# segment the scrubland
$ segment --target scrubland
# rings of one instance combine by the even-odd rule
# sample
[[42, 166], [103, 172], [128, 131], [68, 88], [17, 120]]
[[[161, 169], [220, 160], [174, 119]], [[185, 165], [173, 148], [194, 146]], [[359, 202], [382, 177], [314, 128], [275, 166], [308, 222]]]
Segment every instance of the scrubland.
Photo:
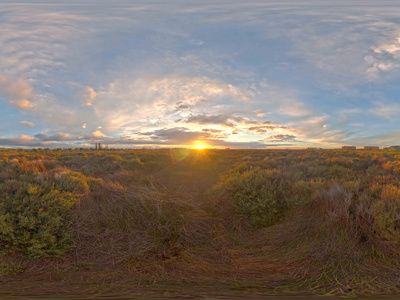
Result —
[[49, 294], [55, 291], [62, 294], [127, 293], [141, 289], [174, 292], [183, 290], [188, 293], [212, 292], [279, 294], [307, 293], [328, 295], [397, 294], [400, 288], [400, 151], [392, 150], [200, 150], [176, 149], [154, 150], [95, 150], [0, 149], [0, 292], [21, 295], [29, 293]]

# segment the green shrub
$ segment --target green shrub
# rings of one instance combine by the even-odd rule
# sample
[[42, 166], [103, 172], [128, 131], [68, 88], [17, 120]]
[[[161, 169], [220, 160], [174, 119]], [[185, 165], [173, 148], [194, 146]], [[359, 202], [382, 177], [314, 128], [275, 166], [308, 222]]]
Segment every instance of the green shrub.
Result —
[[56, 188], [63, 191], [74, 193], [82, 194], [87, 193], [90, 189], [86, 176], [81, 173], [77, 172], [72, 172], [68, 170], [69, 171], [64, 171], [60, 173], [56, 173], [55, 179], [59, 181], [56, 184]]
[[18, 251], [23, 253], [27, 257], [35, 258], [45, 256], [57, 256], [62, 254], [71, 249], [71, 230], [72, 216], [70, 212], [71, 207], [76, 203], [76, 197], [71, 193], [54, 190], [47, 187], [36, 185], [27, 185], [21, 182], [14, 180], [9, 180], [0, 186], [0, 251], [4, 254]]
[[307, 204], [308, 203], [316, 198], [318, 194], [318, 190], [323, 186], [322, 182], [318, 181], [307, 181], [299, 180], [293, 184], [292, 191], [292, 195], [290, 199], [290, 204], [295, 207]]
[[94, 191], [103, 183], [103, 179], [99, 178], [89, 177], [88, 176], [86, 180], [90, 190], [91, 191], [93, 192]]
[[225, 193], [224, 198], [233, 198], [233, 204], [238, 215], [244, 218], [249, 219], [252, 225], [259, 226], [270, 226], [280, 221], [285, 214], [289, 206], [288, 200], [289, 198], [287, 193], [291, 186], [290, 180], [283, 174], [276, 170], [268, 170], [257, 168], [246, 169], [244, 165], [240, 165], [227, 175], [221, 178], [220, 182], [213, 188], [213, 193], [221, 192]]
[[397, 186], [389, 185], [383, 188], [380, 199], [374, 202], [372, 207], [373, 209], [374, 217], [376, 222], [377, 230], [384, 233], [385, 237], [398, 242], [400, 238], [400, 190]]

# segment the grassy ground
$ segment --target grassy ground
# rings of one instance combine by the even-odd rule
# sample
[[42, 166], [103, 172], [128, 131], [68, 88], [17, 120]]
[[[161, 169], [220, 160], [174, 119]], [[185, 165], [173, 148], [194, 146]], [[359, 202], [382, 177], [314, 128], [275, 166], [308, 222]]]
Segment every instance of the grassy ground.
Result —
[[382, 151], [300, 150], [125, 150], [94, 151], [88, 150], [14, 150], [2, 149], [0, 153], [0, 249], [0, 294], [5, 296], [50, 295], [78, 296], [131, 295], [152, 297], [217, 296], [304, 295], [396, 295], [400, 288], [399, 275], [400, 181], [400, 152], [393, 150]]

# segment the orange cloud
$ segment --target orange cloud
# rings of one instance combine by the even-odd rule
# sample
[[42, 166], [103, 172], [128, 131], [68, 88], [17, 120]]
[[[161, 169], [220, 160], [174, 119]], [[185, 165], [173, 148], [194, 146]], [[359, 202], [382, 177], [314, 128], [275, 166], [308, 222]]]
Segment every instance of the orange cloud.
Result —
[[92, 133], [94, 137], [98, 138], [107, 137], [107, 135], [106, 135], [99, 130], [101, 129], [99, 129], [97, 130]]
[[12, 79], [4, 77], [5, 76], [0, 76], [0, 94], [6, 98], [10, 104], [15, 106], [23, 110], [30, 110], [34, 108], [34, 105], [30, 102], [33, 97], [33, 90], [30, 84], [24, 79], [20, 78], [16, 79]]

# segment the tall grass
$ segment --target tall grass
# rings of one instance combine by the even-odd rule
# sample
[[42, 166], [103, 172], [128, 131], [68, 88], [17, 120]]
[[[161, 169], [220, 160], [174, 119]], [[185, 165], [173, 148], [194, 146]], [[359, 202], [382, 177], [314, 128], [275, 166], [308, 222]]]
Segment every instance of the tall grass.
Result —
[[167, 259], [177, 255], [186, 248], [206, 241], [209, 237], [210, 224], [206, 222], [207, 218], [206, 214], [189, 199], [177, 192], [172, 192], [164, 187], [151, 184], [147, 186], [141, 186], [134, 188], [127, 188], [115, 182], [106, 181], [103, 186], [83, 199], [77, 209], [78, 220], [76, 224], [77, 245], [80, 254], [86, 256], [91, 256], [97, 261], [105, 261], [117, 263], [125, 263], [132, 260], [150, 257], [154, 259]]
[[[105, 152], [85, 150], [14, 150], [0, 149], [0, 262], [6, 256], [19, 266], [21, 256], [35, 258], [65, 255], [58, 259], [66, 263], [84, 262], [94, 268], [111, 266], [125, 270], [139, 264], [147, 265], [164, 263], [177, 269], [191, 266], [191, 272], [200, 278], [206, 274], [224, 280], [243, 275], [261, 279], [269, 278], [269, 273], [276, 272], [305, 288], [321, 292], [343, 293], [386, 292], [395, 291], [400, 268], [398, 258], [400, 243], [400, 189], [398, 164], [400, 157], [397, 151], [353, 151], [209, 150], [201, 152], [186, 150], [112, 150]], [[218, 265], [215, 270], [205, 270], [212, 265]], [[28, 268], [28, 264], [22, 263], [23, 269]], [[180, 160], [179, 152], [186, 155]]]
[[302, 267], [311, 270], [311, 276], [306, 277], [302, 284], [313, 289], [328, 289], [336, 293], [344, 293], [370, 291], [390, 292], [397, 279], [398, 267], [397, 254], [399, 250], [397, 239], [388, 239], [386, 230], [379, 224], [380, 212], [374, 208], [379, 200], [371, 199], [366, 191], [359, 190], [357, 185], [352, 187], [336, 182], [327, 185], [319, 191], [317, 198], [293, 215], [290, 225], [291, 229], [287, 236], [280, 237], [288, 247], [290, 254], [299, 257], [307, 257], [307, 264]]

